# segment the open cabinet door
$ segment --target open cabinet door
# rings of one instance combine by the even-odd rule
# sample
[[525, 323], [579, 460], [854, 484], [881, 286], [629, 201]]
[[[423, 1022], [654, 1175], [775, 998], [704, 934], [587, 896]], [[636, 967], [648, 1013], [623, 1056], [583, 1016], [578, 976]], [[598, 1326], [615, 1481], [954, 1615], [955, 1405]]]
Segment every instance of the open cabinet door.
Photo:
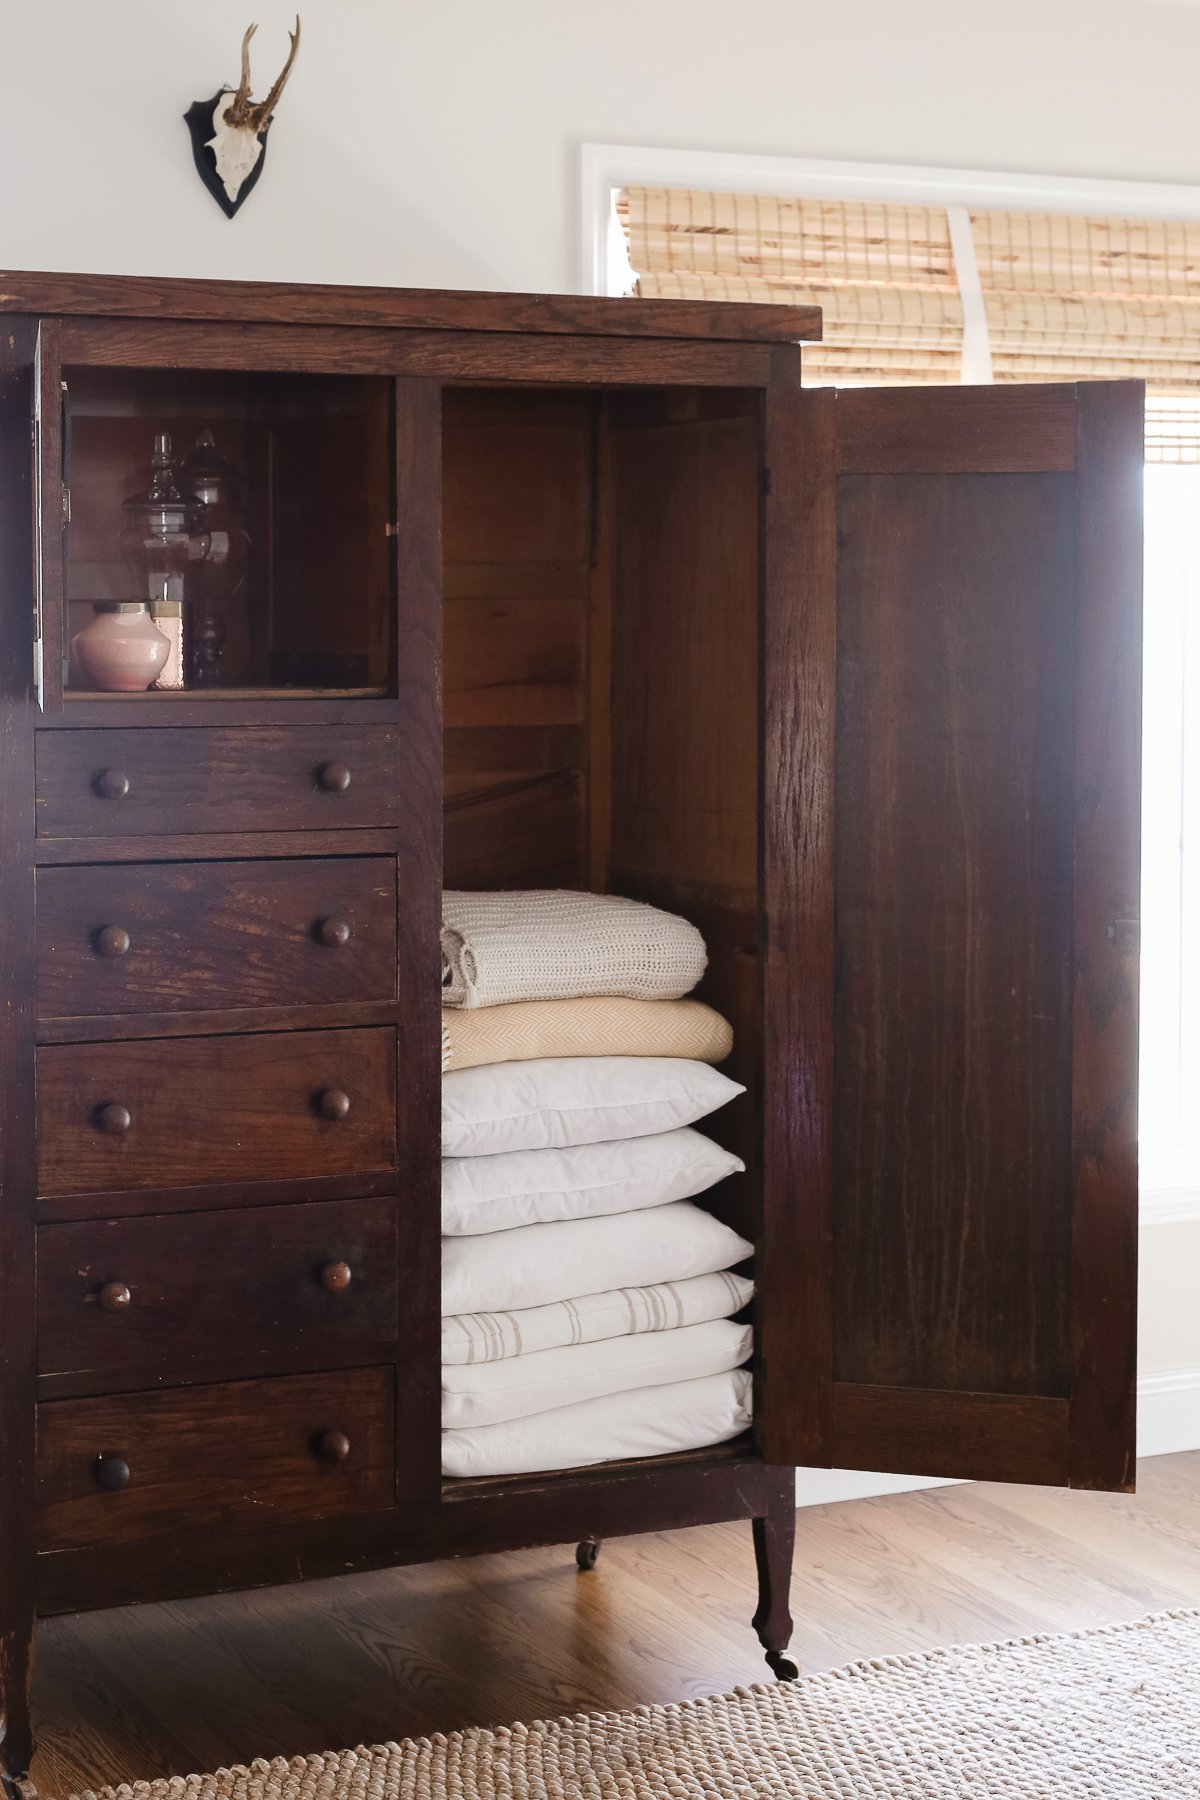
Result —
[[1143, 393], [1139, 383], [772, 394], [768, 400], [764, 666], [765, 1152], [759, 1434], [768, 1461], [1117, 1489], [1132, 1486], [1135, 1443], [1137, 947]]

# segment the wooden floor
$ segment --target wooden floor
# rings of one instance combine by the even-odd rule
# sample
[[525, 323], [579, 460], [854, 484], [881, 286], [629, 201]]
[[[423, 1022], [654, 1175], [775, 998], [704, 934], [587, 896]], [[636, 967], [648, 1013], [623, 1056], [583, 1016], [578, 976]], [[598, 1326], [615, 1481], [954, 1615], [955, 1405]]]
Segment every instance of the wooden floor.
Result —
[[[62, 1797], [89, 1786], [441, 1730], [703, 1694], [767, 1676], [749, 1626], [754, 1590], [749, 1527], [719, 1526], [607, 1544], [594, 1574], [576, 1575], [572, 1548], [524, 1552], [240, 1596], [49, 1621], [42, 1628], [37, 1686], [42, 1748], [34, 1772], [42, 1794]], [[1200, 1452], [1144, 1463], [1137, 1498], [989, 1486], [957, 1487], [804, 1510], [799, 1521], [793, 1651], [808, 1670], [889, 1652], [1117, 1621], [1156, 1609], [1200, 1604], [1200, 1457]]]

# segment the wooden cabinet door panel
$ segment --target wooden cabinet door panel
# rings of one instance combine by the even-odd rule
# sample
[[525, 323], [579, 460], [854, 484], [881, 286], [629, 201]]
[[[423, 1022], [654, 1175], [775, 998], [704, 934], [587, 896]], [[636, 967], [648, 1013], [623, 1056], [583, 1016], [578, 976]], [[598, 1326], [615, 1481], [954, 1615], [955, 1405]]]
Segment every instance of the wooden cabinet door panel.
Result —
[[398, 1330], [396, 1202], [384, 1198], [45, 1225], [38, 1229], [38, 1362], [40, 1374], [107, 1373], [168, 1380], [222, 1360], [233, 1341], [244, 1358], [274, 1358], [273, 1369], [295, 1367], [294, 1358], [352, 1346], [395, 1343]]
[[[1135, 1367], [1137, 961], [1128, 930], [1138, 899], [1142, 399], [1138, 383], [1035, 389], [911, 390], [771, 397], [767, 445], [775, 444], [767, 537], [766, 906], [769, 1069], [764, 1257], [788, 1296], [764, 1310], [761, 1436], [772, 1460], [1121, 1488], [1132, 1483]], [[796, 776], [798, 738], [811, 765]]]
[[42, 1019], [384, 1000], [396, 997], [396, 865], [388, 858], [328, 858], [324, 859], [42, 868], [37, 874], [38, 1010]]
[[35, 760], [38, 838], [110, 838], [164, 834], [266, 832], [392, 826], [399, 816], [399, 767], [396, 731], [379, 725], [291, 726], [286, 727], [46, 730], [39, 733]]
[[250, 1516], [263, 1524], [385, 1508], [393, 1502], [395, 1482], [394, 1376], [389, 1367], [46, 1403], [38, 1407], [38, 1546], [46, 1551], [125, 1542], [157, 1534], [232, 1525]]
[[395, 1163], [396, 1042], [390, 1028], [367, 1029], [41, 1047], [37, 1056], [39, 1191], [46, 1196], [358, 1174], [390, 1169]]

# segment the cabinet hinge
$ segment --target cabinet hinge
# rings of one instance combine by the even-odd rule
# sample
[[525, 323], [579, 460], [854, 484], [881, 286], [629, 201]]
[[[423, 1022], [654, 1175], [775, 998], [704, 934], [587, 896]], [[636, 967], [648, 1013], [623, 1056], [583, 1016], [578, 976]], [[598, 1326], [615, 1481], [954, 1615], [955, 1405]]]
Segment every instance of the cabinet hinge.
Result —
[[65, 527], [71, 523], [71, 490], [64, 485], [62, 491], [62, 522]]
[[1135, 954], [1140, 949], [1140, 919], [1127, 917], [1114, 919], [1107, 927], [1107, 937], [1120, 954]]

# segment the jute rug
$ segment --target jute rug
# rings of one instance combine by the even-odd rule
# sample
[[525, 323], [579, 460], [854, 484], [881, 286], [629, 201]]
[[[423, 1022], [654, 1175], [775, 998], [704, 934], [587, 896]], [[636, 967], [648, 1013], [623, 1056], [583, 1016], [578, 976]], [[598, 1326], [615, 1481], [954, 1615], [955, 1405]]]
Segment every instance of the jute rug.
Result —
[[1196, 1800], [1200, 1792], [1200, 1612], [1187, 1610], [1087, 1632], [863, 1662], [786, 1685], [743, 1689], [710, 1699], [427, 1738], [104, 1790], [139, 1800], [578, 1800], [732, 1800]]

